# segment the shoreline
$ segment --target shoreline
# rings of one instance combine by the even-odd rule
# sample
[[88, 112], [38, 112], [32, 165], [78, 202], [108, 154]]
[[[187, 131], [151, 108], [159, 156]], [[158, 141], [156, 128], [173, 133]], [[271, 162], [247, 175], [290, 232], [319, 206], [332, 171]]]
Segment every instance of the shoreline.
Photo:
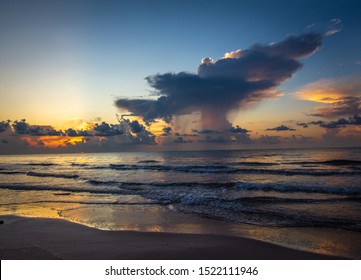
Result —
[[42, 218], [32, 218], [10, 215], [2, 215], [0, 220], [5, 222], [0, 225], [0, 256], [1, 260], [20, 259], [32, 260], [37, 259], [98, 260], [149, 260], [180, 260], [184, 259], [197, 260], [226, 259], [237, 260], [317, 260], [346, 259], [341, 257], [319, 254], [292, 249], [269, 243], [248, 238], [209, 234], [193, 234], [133, 231], [119, 231], [101, 230], [60, 219]]

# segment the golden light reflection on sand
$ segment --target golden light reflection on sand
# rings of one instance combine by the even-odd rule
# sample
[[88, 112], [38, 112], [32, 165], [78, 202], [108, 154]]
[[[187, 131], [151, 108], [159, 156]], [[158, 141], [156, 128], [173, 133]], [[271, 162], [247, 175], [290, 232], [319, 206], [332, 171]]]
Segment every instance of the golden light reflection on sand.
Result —
[[[202, 234], [215, 234], [230, 235], [250, 238], [268, 242], [285, 246], [292, 248], [306, 250], [313, 252], [350, 257], [355, 256], [357, 259], [358, 250], [356, 244], [361, 244], [361, 236], [357, 232], [353, 232], [328, 228], [317, 229], [313, 228], [258, 227], [258, 226], [230, 224], [226, 222], [201, 218], [177, 212], [175, 212], [158, 205], [149, 205], [145, 206], [139, 205], [100, 205], [92, 204], [84, 205], [76, 203], [45, 203], [33, 204], [26, 203], [10, 206], [0, 206], [0, 215], [17, 215], [30, 217], [57, 218], [65, 219], [73, 222], [104, 230], [120, 230], [154, 232], [191, 233]], [[344, 237], [347, 235], [347, 242], [339, 242], [340, 235]]]

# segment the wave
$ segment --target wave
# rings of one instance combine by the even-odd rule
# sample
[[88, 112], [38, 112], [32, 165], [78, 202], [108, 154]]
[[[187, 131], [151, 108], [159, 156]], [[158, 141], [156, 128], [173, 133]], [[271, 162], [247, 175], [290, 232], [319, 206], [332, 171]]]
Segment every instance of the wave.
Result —
[[[202, 194], [179, 193], [167, 192], [157, 192], [151, 191], [141, 196], [154, 200], [166, 205], [170, 205], [177, 210], [192, 214], [197, 214], [208, 218], [225, 220], [233, 222], [244, 223], [263, 226], [281, 226], [304, 227], [327, 227], [340, 228], [357, 231], [361, 231], [361, 221], [352, 219], [328, 217], [323, 215], [318, 216], [304, 213], [292, 209], [282, 210], [278, 209], [272, 210], [262, 208], [265, 201], [276, 203], [314, 203], [333, 202], [337, 201], [342, 202], [343, 198], [333, 199], [289, 199], [274, 197], [266, 198], [264, 197], [224, 198], [214, 195], [209, 196]], [[258, 203], [262, 203], [260, 208]], [[248, 202], [255, 202], [258, 204], [252, 203]]]
[[288, 198], [269, 196], [271, 197], [265, 196], [253, 196], [249, 197], [241, 197], [236, 200], [243, 203], [252, 203], [273, 204], [275, 203], [280, 204], [298, 204], [300, 203], [305, 204], [305, 203], [309, 204], [314, 203], [322, 203], [350, 201], [357, 202], [361, 202], [361, 197], [345, 196], [347, 197], [331, 198], [318, 199], [312, 198]]
[[[85, 163], [71, 163], [71, 166], [80, 168], [96, 170], [109, 169], [121, 171], [139, 171], [137, 170], [164, 172], [192, 173], [199, 174], [257, 174], [268, 175], [291, 176], [315, 176], [319, 177], [332, 176], [361, 176], [361, 168], [357, 164], [361, 163], [361, 161], [349, 160], [339, 160], [312, 162], [302, 161], [304, 162], [290, 162], [289, 164], [303, 165], [304, 168], [283, 168], [271, 168], [274, 166], [279, 166], [279, 163], [271, 162], [260, 162], [256, 161], [250, 162], [245, 161], [237, 162], [232, 162], [227, 164], [217, 163], [205, 165], [175, 165], [171, 164], [167, 165], [156, 163], [156, 161], [150, 160], [145, 161], [139, 161], [142, 163], [129, 164], [90, 165]], [[350, 170], [338, 170], [316, 169], [311, 168], [311, 166], [316, 164], [327, 164], [348, 166]], [[48, 173], [33, 172], [28, 172], [29, 176], [49, 177], [78, 178], [78, 175], [59, 175], [44, 175]], [[0, 169], [0, 174], [19, 174], [23, 171], [17, 171], [15, 167], [12, 173], [9, 170], [2, 168], [3, 170]], [[36, 165], [47, 166], [54, 165], [51, 163], [35, 163]]]
[[71, 192], [63, 192], [61, 193], [53, 193], [53, 195], [58, 196], [68, 196], [72, 194]]
[[[288, 204], [317, 204], [349, 201], [357, 203], [361, 203], [361, 189], [332, 188], [300, 187], [281, 185], [238, 183], [228, 183], [228, 187], [232, 187], [236, 190], [274, 190], [282, 192], [292, 192], [296, 191], [340, 194], [348, 196], [317, 198], [295, 198], [271, 196], [251, 196], [246, 192], [239, 193], [230, 197], [219, 188], [225, 184], [177, 183], [172, 184], [154, 183], [149, 184], [133, 182], [114, 182], [104, 181], [105, 184], [117, 184], [113, 186], [103, 186], [95, 187], [87, 186], [79, 187], [34, 185], [22, 184], [0, 184], [0, 188], [18, 190], [33, 190], [62, 191], [65, 196], [71, 193], [80, 193], [84, 192], [102, 194], [135, 195], [151, 200], [150, 204], [170, 205], [177, 210], [210, 218], [264, 226], [309, 226], [342, 228], [352, 230], [361, 231], [361, 221], [344, 218], [340, 219], [326, 216], [320, 213], [321, 216], [298, 212], [297, 210], [266, 207]], [[119, 202], [106, 202], [106, 204], [119, 204]], [[66, 203], [77, 203], [72, 200]]]
[[29, 204], [54, 203], [65, 204], [75, 204], [96, 205], [110, 205], [114, 204], [119, 205], [153, 205], [158, 203], [156, 202], [124, 202], [116, 201], [112, 202], [106, 201], [93, 201], [73, 200], [40, 200], [38, 201], [23, 202], [13, 203], [0, 203], [0, 207], [1, 206], [24, 205]]
[[169, 188], [170, 190], [174, 190], [174, 188], [184, 188], [186, 187], [191, 188], [216, 189], [221, 188], [225, 189], [230, 188], [234, 188], [238, 190], [249, 191], [276, 191], [282, 193], [293, 193], [297, 192], [310, 193], [333, 194], [346, 195], [361, 195], [361, 188], [353, 187], [334, 187], [306, 186], [299, 185], [281, 184], [271, 183], [273, 184], [263, 183], [239, 182], [231, 182], [217, 183], [209, 182], [201, 183], [197, 182], [171, 183], [149, 182], [150, 183], [132, 182], [109, 181], [93, 180], [87, 180], [88, 183], [95, 185], [112, 185], [124, 188], [152, 187]]
[[130, 190], [124, 190], [117, 188], [116, 189], [102, 188], [83, 187], [81, 188], [78, 187], [60, 186], [36, 185], [32, 184], [24, 184], [20, 183], [6, 184], [0, 183], [0, 189], [20, 190], [33, 191], [61, 191], [75, 193], [83, 193], [106, 194], [120, 194], [118, 195], [124, 194], [126, 195], [131, 194], [135, 194], [130, 192], [128, 191]]
[[283, 175], [286, 176], [361, 176], [361, 171], [346, 171], [326, 170], [292, 169], [273, 169], [237, 168], [231, 167], [224, 165], [191, 165], [187, 166], [175, 165], [148, 165], [126, 164], [110, 164], [109, 168], [116, 170], [126, 171], [129, 170], [137, 170], [160, 171], [164, 172], [168, 171], [190, 173], [230, 173], [253, 174]]
[[32, 172], [28, 172], [25, 174], [29, 176], [40, 177], [50, 177], [59, 178], [72, 179], [79, 178], [79, 175], [73, 174], [66, 174], [50, 173], [46, 173]]
[[161, 161], [153, 160], [141, 160], [143, 161], [138, 161], [138, 163], [158, 163]]
[[357, 160], [335, 159], [337, 160], [318, 161], [308, 161], [292, 162], [286, 163], [288, 164], [307, 165], [324, 165], [341, 166], [346, 166], [353, 165], [353, 166], [357, 165], [361, 165], [361, 161]]
[[108, 164], [107, 166], [99, 166], [93, 165], [89, 165], [84, 167], [86, 169], [92, 169], [96, 170], [105, 169], [109, 169], [109, 168]]
[[306, 193], [317, 193], [330, 194], [361, 195], [361, 188], [351, 187], [330, 187], [308, 186], [297, 185], [279, 184], [265, 184], [245, 182], [242, 182], [237, 184], [236, 188], [240, 190], [271, 191], [275, 191], [283, 193], [301, 192]]
[[184, 206], [183, 205], [176, 207], [177, 210], [188, 213], [201, 215], [203, 217], [223, 220], [245, 224], [248, 224], [262, 226], [269, 226], [278, 227], [282, 226], [293, 227], [318, 227], [339, 228], [361, 232], [361, 223], [359, 220], [331, 217], [319, 216], [303, 213], [289, 209], [287, 209], [287, 212], [283, 212], [276, 210], [271, 210], [241, 206], [241, 205], [233, 203], [225, 204], [217, 203], [213, 203], [208, 205]]
[[[87, 179], [79, 177], [77, 174], [68, 174], [46, 173], [33, 172], [11, 171], [0, 171], [0, 174], [7, 174], [12, 175], [25, 174], [29, 176], [42, 177], [49, 177], [71, 179], [80, 179], [94, 186], [109, 186], [118, 187], [135, 190], [138, 189], [145, 189], [150, 187], [168, 189], [173, 190], [177, 188], [206, 189], [229, 189], [233, 188], [238, 191], [263, 191], [267, 192], [274, 191], [281, 193], [296, 193], [294, 192], [307, 193], [334, 194], [341, 195], [361, 195], [361, 188], [355, 187], [322, 187], [315, 185], [303, 185], [274, 183], [258, 183], [233, 181], [227, 182], [175, 182], [171, 183], [157, 182], [133, 182], [110, 180], [105, 180]], [[73, 191], [77, 191], [76, 187]], [[93, 191], [91, 188], [89, 191]]]
[[228, 165], [249, 166], [274, 166], [279, 165], [279, 163], [267, 162], [233, 162], [235, 163], [231, 163]]
[[12, 175], [25, 174], [27, 173], [23, 171], [14, 171], [10, 170], [6, 170], [4, 171], [0, 171], [0, 174]]
[[90, 179], [92, 180], [87, 180], [88, 183], [95, 185], [108, 185], [129, 186], [146, 186], [167, 187], [197, 187], [218, 188], [229, 188], [234, 187], [238, 184], [234, 182], [216, 183], [198, 183], [194, 182], [174, 183], [169, 183], [151, 182], [147, 183], [135, 182], [106, 181], [96, 180]]
[[[278, 209], [272, 210], [262, 208], [265, 204], [274, 203], [272, 204], [285, 203], [320, 203], [339, 202], [350, 199], [349, 197], [342, 198], [316, 199], [301, 199], [270, 197], [243, 197], [239, 198], [221, 197], [218, 192], [212, 193], [207, 191], [203, 192], [189, 193], [182, 191], [178, 192], [157, 190], [152, 189], [138, 191], [137, 194], [149, 199], [155, 200], [164, 205], [170, 205], [180, 211], [195, 214], [210, 218], [226, 220], [234, 222], [245, 223], [264, 226], [266, 225], [277, 226], [309, 226], [342, 228], [352, 230], [361, 231], [361, 224], [359, 220], [343, 219], [321, 216], [316, 216], [298, 212], [290, 209], [285, 210], [288, 212], [282, 212]], [[360, 198], [355, 202], [361, 202]]]
[[222, 165], [207, 166], [195, 165], [190, 166], [172, 165], [146, 165], [126, 164], [111, 164], [108, 166], [112, 169], [119, 170], [139, 170], [162, 171], [171, 171], [196, 173], [200, 172], [201, 173], [224, 172], [229, 172], [234, 171], [234, 168]]
[[83, 163], [71, 163], [71, 166], [89, 166], [89, 164]]
[[40, 163], [35, 163], [32, 162], [24, 164], [21, 165], [36, 166], [56, 166], [60, 164], [52, 163], [46, 163], [48, 162]]

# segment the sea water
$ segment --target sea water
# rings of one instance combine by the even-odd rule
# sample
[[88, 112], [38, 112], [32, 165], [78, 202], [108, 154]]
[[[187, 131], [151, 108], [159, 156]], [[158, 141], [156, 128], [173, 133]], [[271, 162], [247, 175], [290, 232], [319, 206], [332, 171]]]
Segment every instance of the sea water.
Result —
[[61, 218], [105, 230], [130, 230], [193, 233], [208, 233], [243, 236], [266, 241], [294, 248], [361, 259], [361, 148], [339, 149], [242, 150], [232, 151], [207, 151], [71, 154], [0, 156], [0, 215], [11, 214], [35, 217]]

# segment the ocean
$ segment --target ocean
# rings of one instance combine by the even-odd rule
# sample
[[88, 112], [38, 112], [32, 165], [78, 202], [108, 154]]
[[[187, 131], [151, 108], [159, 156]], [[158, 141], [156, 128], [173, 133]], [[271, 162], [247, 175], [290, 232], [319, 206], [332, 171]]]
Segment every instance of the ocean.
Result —
[[222, 234], [247, 237], [302, 250], [361, 259], [361, 148], [334, 149], [245, 150], [229, 151], [197, 151], [118, 153], [23, 155], [0, 156], [0, 214], [39, 217], [60, 218], [105, 230], [127, 230]]

